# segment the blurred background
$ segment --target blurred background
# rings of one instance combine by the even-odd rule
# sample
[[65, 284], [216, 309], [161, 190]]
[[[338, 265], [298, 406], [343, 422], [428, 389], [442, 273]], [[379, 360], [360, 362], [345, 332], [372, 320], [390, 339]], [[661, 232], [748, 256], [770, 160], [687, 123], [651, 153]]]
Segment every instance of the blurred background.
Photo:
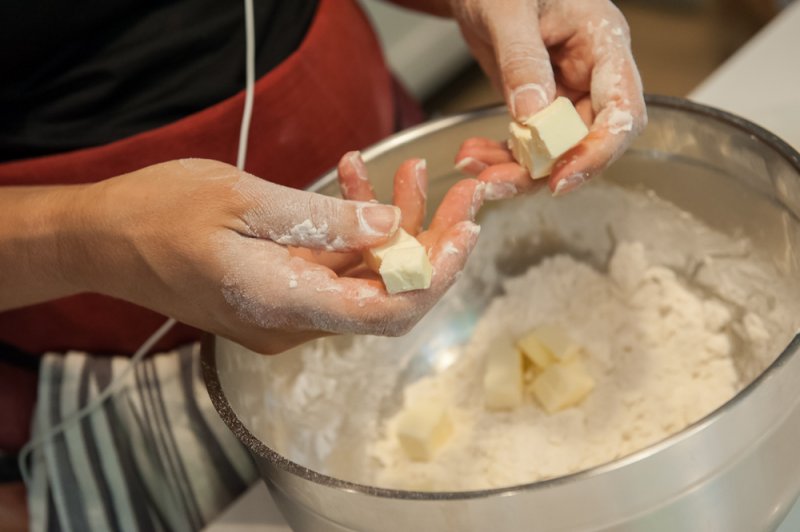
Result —
[[[625, 15], [631, 28], [634, 55], [640, 70], [646, 92], [684, 97], [792, 0], [617, 0], [616, 4]], [[409, 90], [423, 103], [428, 114], [432, 116], [456, 113], [502, 101], [502, 97], [491, 85], [470, 57], [455, 24], [432, 17], [415, 14], [379, 0], [361, 0], [379, 31], [390, 66]]]

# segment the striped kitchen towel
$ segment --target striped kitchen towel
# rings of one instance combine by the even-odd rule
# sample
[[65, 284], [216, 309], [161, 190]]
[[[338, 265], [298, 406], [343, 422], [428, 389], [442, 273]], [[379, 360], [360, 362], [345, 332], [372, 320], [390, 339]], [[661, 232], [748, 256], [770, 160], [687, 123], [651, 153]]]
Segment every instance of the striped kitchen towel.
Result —
[[[28, 488], [32, 531], [98, 531], [188, 531], [201, 529], [258, 477], [248, 453], [225, 426], [213, 408], [200, 375], [199, 344], [193, 344], [172, 352], [155, 355], [142, 361], [127, 378], [123, 387], [100, 408], [34, 450], [31, 460], [31, 484]], [[42, 361], [34, 426], [34, 438], [88, 403], [131, 363], [124, 357], [98, 358], [74, 351], [65, 355], [47, 354]]]

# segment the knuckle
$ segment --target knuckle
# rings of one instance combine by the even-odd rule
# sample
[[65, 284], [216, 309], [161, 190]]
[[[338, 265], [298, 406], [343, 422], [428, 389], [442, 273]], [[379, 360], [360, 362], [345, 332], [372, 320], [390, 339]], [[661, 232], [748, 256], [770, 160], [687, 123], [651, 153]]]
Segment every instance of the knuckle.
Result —
[[330, 225], [338, 220], [341, 214], [342, 209], [340, 200], [336, 200], [332, 198], [326, 197], [316, 194], [310, 193], [307, 202], [308, 210], [310, 218], [313, 224], [318, 227], [324, 224]]
[[230, 173], [237, 170], [234, 166], [217, 160], [198, 158], [187, 158], [176, 161], [176, 162], [186, 169], [199, 172], [211, 174], [220, 173]]
[[528, 43], [517, 42], [513, 42], [505, 45], [499, 60], [499, 65], [506, 77], [518, 77], [522, 75], [528, 74], [533, 70], [539, 71], [542, 64], [546, 62], [549, 66], [549, 57], [546, 51], [532, 46]]
[[604, 17], [610, 20], [614, 24], [618, 25], [625, 30], [629, 32], [629, 27], [626, 19], [623, 13], [614, 3], [610, 2], [605, 2], [605, 8]]

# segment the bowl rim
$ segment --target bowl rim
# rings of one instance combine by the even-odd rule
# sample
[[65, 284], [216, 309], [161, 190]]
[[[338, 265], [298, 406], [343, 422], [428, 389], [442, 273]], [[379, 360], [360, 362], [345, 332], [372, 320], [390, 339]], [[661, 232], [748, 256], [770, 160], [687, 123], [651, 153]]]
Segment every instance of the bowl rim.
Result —
[[[624, 468], [654, 455], [702, 431], [754, 393], [761, 383], [771, 378], [800, 348], [800, 333], [797, 333], [771, 364], [757, 377], [733, 397], [714, 410], [677, 433], [626, 456], [574, 473], [559, 477], [505, 487], [479, 490], [429, 492], [385, 488], [343, 480], [321, 473], [292, 461], [269, 447], [250, 432], [234, 411], [222, 389], [216, 365], [215, 335], [205, 334], [201, 341], [201, 371], [213, 405], [226, 425], [251, 452], [287, 473], [330, 488], [383, 498], [434, 501], [475, 499], [545, 489], [594, 477]], [[678, 97], [647, 94], [645, 99], [648, 106], [672, 109], [705, 116], [738, 129], [762, 141], [785, 159], [800, 173], [800, 153], [777, 136], [754, 123], [725, 111]], [[395, 134], [364, 150], [363, 155], [366, 160], [386, 152], [407, 141], [463, 122], [505, 113], [504, 105], [494, 105], [465, 113], [433, 120]], [[310, 185], [308, 190], [317, 190], [327, 185], [336, 178], [335, 168]]]

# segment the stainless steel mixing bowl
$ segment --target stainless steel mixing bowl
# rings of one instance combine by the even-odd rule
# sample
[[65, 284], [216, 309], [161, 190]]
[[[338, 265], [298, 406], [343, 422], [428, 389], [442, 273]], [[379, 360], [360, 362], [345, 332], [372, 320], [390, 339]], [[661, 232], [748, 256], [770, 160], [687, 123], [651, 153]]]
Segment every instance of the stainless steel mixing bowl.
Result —
[[[773, 361], [732, 400], [674, 436], [617, 461], [564, 477], [506, 488], [467, 492], [420, 492], [383, 489], [332, 478], [284, 458], [277, 451], [281, 434], [260, 440], [249, 431], [246, 420], [271, 414], [258, 397], [259, 384], [250, 370], [262, 360], [257, 357], [230, 362], [241, 355], [224, 339], [208, 339], [204, 345], [204, 374], [213, 403], [223, 419], [251, 453], [267, 485], [292, 528], [307, 531], [648, 531], [701, 531], [750, 532], [775, 529], [800, 492], [800, 357], [795, 354], [800, 343], [793, 330], [787, 330]], [[800, 155], [773, 135], [735, 116], [677, 98], [649, 97], [650, 125], [632, 148], [596, 185], [648, 189], [717, 230], [750, 238], [757, 253], [775, 265], [780, 274], [774, 281], [793, 296], [800, 293], [791, 281], [800, 279]], [[392, 172], [405, 158], [426, 156], [431, 177], [430, 201], [436, 204], [458, 176], [452, 170], [452, 158], [463, 139], [475, 135], [503, 138], [508, 119], [503, 109], [497, 108], [436, 120], [390, 138], [363, 152], [381, 199], [390, 198]], [[568, 236], [546, 246], [512, 248], [505, 259], [516, 273], [553, 251], [580, 253], [586, 242], [570, 242]], [[335, 176], [331, 172], [310, 188], [326, 194], [337, 194]], [[416, 372], [434, 371], [436, 354], [424, 349], [426, 360]], [[456, 329], [465, 325], [445, 318], [434, 330]], [[593, 212], [585, 212], [585, 223], [592, 223]], [[413, 334], [433, 334], [425, 328]]]

